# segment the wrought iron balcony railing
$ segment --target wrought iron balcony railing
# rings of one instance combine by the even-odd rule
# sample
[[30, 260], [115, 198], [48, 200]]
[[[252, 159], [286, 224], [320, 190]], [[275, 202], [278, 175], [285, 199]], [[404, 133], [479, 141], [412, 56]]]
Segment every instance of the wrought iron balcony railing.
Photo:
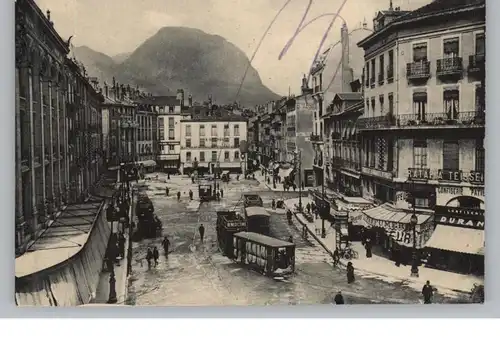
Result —
[[430, 76], [430, 62], [428, 61], [416, 61], [418, 62], [407, 63], [407, 67], [406, 71], [407, 79], [411, 80], [416, 79], [428, 79]]
[[323, 140], [322, 136], [317, 134], [311, 133], [310, 137], [310, 141], [313, 142], [323, 142]]
[[437, 60], [436, 76], [440, 76], [458, 75], [462, 74], [463, 70], [463, 65], [462, 58], [460, 57], [447, 57], [449, 58], [445, 58]]

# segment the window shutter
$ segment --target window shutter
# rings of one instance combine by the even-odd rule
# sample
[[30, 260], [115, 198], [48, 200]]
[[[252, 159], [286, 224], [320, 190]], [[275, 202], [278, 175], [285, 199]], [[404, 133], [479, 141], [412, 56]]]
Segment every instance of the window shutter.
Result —
[[445, 141], [443, 145], [443, 169], [446, 170], [454, 171], [459, 170], [459, 147], [458, 142], [454, 141]]

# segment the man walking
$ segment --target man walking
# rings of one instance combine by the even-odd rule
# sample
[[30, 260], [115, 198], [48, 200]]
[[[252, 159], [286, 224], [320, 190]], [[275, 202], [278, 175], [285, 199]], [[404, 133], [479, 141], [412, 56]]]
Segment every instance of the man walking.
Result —
[[158, 265], [159, 253], [159, 252], [156, 246], [155, 246], [153, 250], [153, 255], [155, 267]]
[[168, 260], [169, 248], [170, 244], [169, 240], [167, 236], [165, 236], [162, 242], [163, 248], [164, 248], [165, 256]]
[[430, 285], [430, 281], [428, 280], [424, 286], [422, 290], [422, 294], [424, 298], [424, 304], [431, 304], [434, 288]]
[[202, 244], [204, 241], [204, 237], [205, 229], [203, 225], [204, 224], [201, 224], [198, 230], [199, 230], [200, 240]]

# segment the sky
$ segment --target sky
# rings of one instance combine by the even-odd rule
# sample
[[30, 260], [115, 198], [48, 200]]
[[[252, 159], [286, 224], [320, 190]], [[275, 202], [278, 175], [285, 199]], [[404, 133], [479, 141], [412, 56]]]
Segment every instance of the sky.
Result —
[[[322, 51], [340, 39], [340, 29], [344, 20], [350, 30], [360, 27], [365, 19], [370, 29], [376, 12], [388, 8], [390, 0], [35, 0], [44, 13], [49, 8], [54, 26], [63, 39], [73, 35], [72, 44], [76, 46], [84, 45], [110, 56], [134, 51], [140, 44], [153, 35], [161, 28], [167, 26], [182, 26], [200, 29], [209, 34], [219, 35], [240, 48], [251, 59], [266, 30], [280, 9], [289, 2], [269, 30], [257, 51], [252, 62], [253, 67], [258, 71], [263, 83], [278, 94], [285, 95], [290, 91], [294, 93], [298, 92], [302, 75], [307, 72], [313, 60], [328, 26], [344, 1], [345, 3], [339, 14], [342, 18], [335, 21], [326, 39]], [[280, 59], [280, 52], [293, 36], [310, 1], [312, 3], [304, 23], [322, 14], [331, 14], [317, 20], [301, 31], [287, 51]], [[393, 7], [400, 6], [402, 10], [415, 9], [432, 1], [430, 0], [393, 0]]]

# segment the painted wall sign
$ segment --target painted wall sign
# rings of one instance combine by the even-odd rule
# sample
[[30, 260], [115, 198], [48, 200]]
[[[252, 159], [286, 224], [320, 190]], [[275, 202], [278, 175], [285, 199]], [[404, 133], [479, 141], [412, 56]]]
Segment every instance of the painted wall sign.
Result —
[[440, 186], [438, 189], [438, 193], [444, 194], [457, 195], [463, 195], [463, 188], [461, 187], [456, 187]]
[[455, 171], [447, 170], [438, 170], [438, 180], [444, 180], [461, 182], [478, 183], [484, 184], [484, 173], [478, 172], [476, 171], [464, 172], [460, 170]]
[[480, 188], [472, 187], [470, 188], [471, 194], [471, 196], [480, 197], [484, 197], [485, 195], [484, 188]]
[[480, 209], [472, 209], [455, 207], [439, 206], [435, 206], [435, 222], [441, 224], [454, 226], [467, 228], [484, 229], [485, 224], [484, 217], [484, 210]]
[[441, 224], [458, 226], [465, 227], [475, 228], [480, 229], [484, 229], [484, 221], [474, 220], [468, 220], [463, 218], [450, 216], [440, 216], [439, 219], [439, 223]]

